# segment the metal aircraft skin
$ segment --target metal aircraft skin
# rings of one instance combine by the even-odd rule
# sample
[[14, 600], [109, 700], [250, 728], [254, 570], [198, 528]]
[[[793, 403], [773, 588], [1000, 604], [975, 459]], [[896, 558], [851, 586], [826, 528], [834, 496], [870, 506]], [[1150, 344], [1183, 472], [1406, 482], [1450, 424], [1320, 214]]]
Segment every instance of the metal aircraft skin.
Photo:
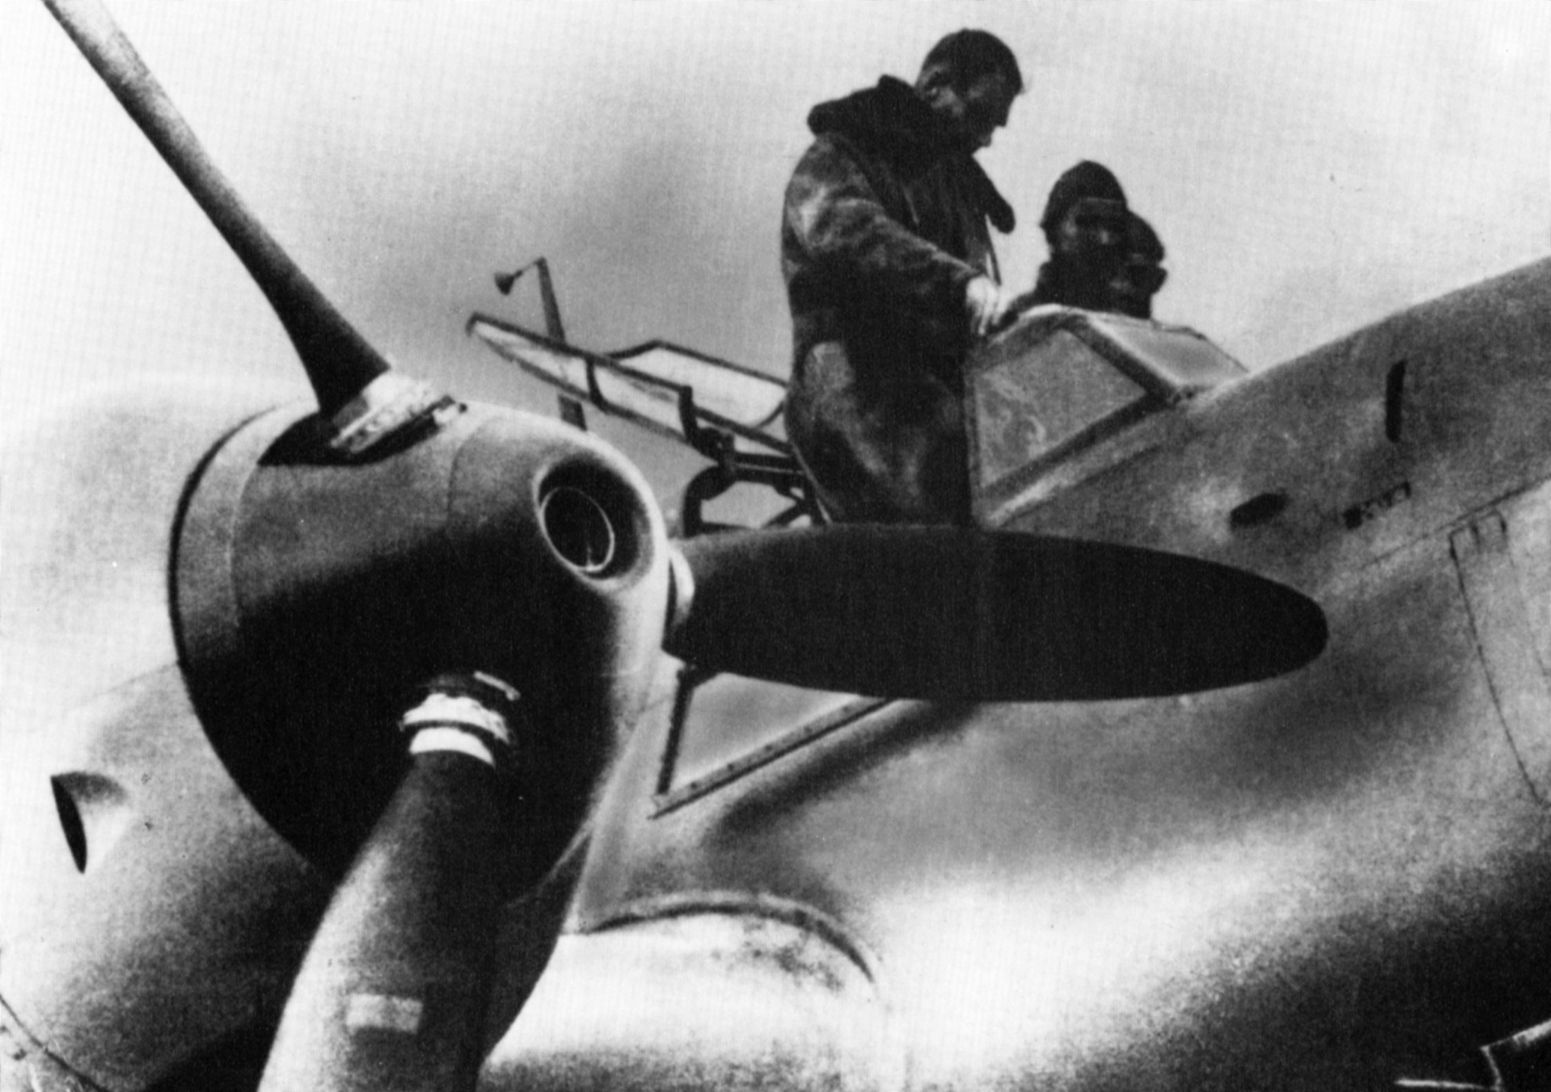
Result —
[[[196, 170], [190, 182], [288, 321], [316, 399], [274, 407], [262, 392], [143, 383], [94, 395], [6, 437], [0, 533], [0, 1089], [363, 1088], [1218, 1088], [1539, 1087], [1551, 1008], [1551, 683], [1551, 260], [1404, 312], [1283, 365], [1129, 415], [1122, 425], [1080, 436], [1036, 469], [979, 481], [980, 538], [883, 529], [670, 542], [643, 479], [618, 451], [560, 423], [397, 385], [224, 192]], [[986, 644], [993, 684], [957, 666], [909, 700], [802, 699], [791, 683], [848, 670], [759, 634], [805, 632], [784, 602], [801, 600], [819, 648], [942, 651], [926, 588], [821, 586], [858, 557], [898, 572], [926, 548], [984, 577], [984, 543], [1072, 580], [1146, 572], [1183, 593], [1085, 602], [1001, 604], [999, 636], [1051, 658], [1052, 679], [1031, 680], [1037, 704]], [[447, 670], [493, 672], [522, 691], [519, 790], [466, 755], [404, 756], [392, 725], [417, 685]], [[751, 656], [775, 683], [704, 681], [691, 693], [665, 648], [714, 669]], [[697, 618], [743, 608], [755, 649], [727, 652]], [[1190, 592], [1223, 580], [1217, 633], [1200, 633]], [[752, 586], [774, 564], [812, 573], [819, 588]], [[1021, 354], [1033, 317], [987, 346], [985, 361]], [[1085, 633], [1088, 619], [1114, 643], [1111, 663]], [[169, 160], [198, 162], [175, 134]]]

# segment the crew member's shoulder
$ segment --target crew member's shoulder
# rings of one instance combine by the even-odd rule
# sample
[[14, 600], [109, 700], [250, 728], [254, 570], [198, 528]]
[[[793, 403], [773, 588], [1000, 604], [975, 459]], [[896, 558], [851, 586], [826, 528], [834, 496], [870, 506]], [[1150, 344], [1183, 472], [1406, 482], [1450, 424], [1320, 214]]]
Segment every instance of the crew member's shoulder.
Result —
[[830, 132], [815, 137], [797, 163], [792, 179], [792, 185], [798, 187], [811, 187], [815, 185], [865, 182], [870, 185], [880, 165], [876, 155], [845, 134]]

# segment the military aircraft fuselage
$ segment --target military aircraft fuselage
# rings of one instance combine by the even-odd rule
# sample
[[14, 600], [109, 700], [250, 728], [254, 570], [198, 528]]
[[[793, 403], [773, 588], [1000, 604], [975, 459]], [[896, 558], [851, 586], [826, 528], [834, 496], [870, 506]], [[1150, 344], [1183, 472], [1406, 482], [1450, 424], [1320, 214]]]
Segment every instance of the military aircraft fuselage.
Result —
[[[1551, 527], [1544, 443], [1551, 263], [1541, 263], [1401, 314], [1291, 362], [1152, 410], [982, 494], [979, 516], [993, 527], [1167, 549], [1270, 576], [1310, 594], [1328, 616], [1330, 646], [1311, 665], [1268, 681], [1163, 699], [985, 705], [819, 695], [662, 664], [649, 706], [620, 746], [562, 882], [509, 904], [497, 946], [485, 1087], [636, 1082], [681, 1087], [838, 1082], [843, 1087], [1357, 1086], [1406, 1080], [1492, 1083], [1479, 1049], [1543, 1021], [1551, 965], [1548, 826]], [[510, 575], [558, 564], [532, 528], [541, 487], [567, 465], [623, 468], [598, 445], [481, 408], [461, 413], [435, 438], [351, 470], [306, 457], [304, 409], [261, 412], [262, 400], [151, 389], [85, 406], [22, 451], [29, 488], [9, 490], [8, 653], [4, 865], [32, 883], [7, 886], [0, 982], [11, 1037], [105, 1087], [132, 1089], [230, 1060], [225, 1045], [271, 1028], [340, 862], [388, 772], [350, 769], [349, 729], [310, 719], [336, 680], [378, 714], [398, 679], [441, 667], [416, 649], [484, 647], [515, 672], [560, 636], [583, 641], [560, 664], [600, 653]], [[243, 700], [244, 688], [305, 697], [291, 715]]]
[[[1409, 1079], [1492, 1083], [1479, 1048], [1551, 1018], [1551, 896], [1541, 878], [1551, 863], [1550, 598], [1551, 263], [1541, 263], [1395, 316], [1312, 353], [1156, 413], [1073, 456], [981, 513], [998, 526], [1157, 547], [1226, 562], [1292, 583], [1325, 607], [1332, 643], [1312, 666], [1268, 682], [1161, 700], [950, 707], [893, 701], [836, 713], [747, 702], [718, 721], [662, 703], [637, 729], [600, 805], [569, 936], [557, 955], [550, 1004], [599, 991], [613, 975], [589, 955], [636, 947], [644, 996], [577, 1043], [542, 1017], [520, 1020], [490, 1061], [492, 1072], [559, 1088], [563, 1076], [624, 1066], [680, 1084], [720, 1057], [721, 1075], [772, 1062], [771, 1040], [825, 1072], [921, 1087], [1378, 1087]], [[760, 981], [759, 951], [793, 982], [731, 1018], [710, 982]], [[675, 1024], [694, 1029], [762, 1021], [787, 1031], [646, 1039], [629, 1028]], [[698, 936], [703, 964], [663, 953]]]

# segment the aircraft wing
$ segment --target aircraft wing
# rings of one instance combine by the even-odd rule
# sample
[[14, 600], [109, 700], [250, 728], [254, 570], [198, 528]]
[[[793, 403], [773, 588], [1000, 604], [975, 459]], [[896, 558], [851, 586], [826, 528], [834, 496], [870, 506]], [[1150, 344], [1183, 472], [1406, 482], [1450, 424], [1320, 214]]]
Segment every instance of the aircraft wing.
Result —
[[702, 425], [718, 429], [786, 455], [791, 447], [773, 431], [786, 394], [786, 384], [775, 377], [662, 340], [655, 340], [610, 354], [592, 352], [488, 316], [475, 313], [466, 325], [469, 333], [481, 339], [499, 355], [518, 364], [526, 372], [602, 412], [628, 420], [642, 427], [700, 450], [697, 435]]

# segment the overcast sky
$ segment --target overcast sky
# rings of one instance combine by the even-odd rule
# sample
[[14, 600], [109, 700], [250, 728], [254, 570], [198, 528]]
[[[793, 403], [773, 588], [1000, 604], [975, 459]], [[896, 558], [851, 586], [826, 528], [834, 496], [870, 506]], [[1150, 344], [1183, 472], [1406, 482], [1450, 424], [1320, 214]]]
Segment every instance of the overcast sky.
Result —
[[[1551, 252], [1551, 3], [1237, 3], [1178, 0], [986, 3], [178, 3], [117, 0], [110, 6], [221, 167], [318, 284], [404, 369], [449, 383], [457, 392], [554, 410], [551, 395], [465, 338], [462, 321], [475, 309], [540, 326], [531, 284], [503, 299], [490, 277], [542, 253], [552, 262], [571, 339], [601, 350], [662, 336], [784, 376], [790, 337], [775, 245], [782, 187], [806, 140], [806, 110], [891, 73], [909, 79], [933, 41], [961, 25], [988, 27], [1019, 54], [1029, 88], [983, 162], [1022, 220], [999, 245], [1010, 284], [1026, 288], [1045, 252], [1036, 222], [1052, 181], [1078, 158], [1106, 162], [1167, 244], [1170, 276], [1156, 314], [1201, 329], [1252, 368], [1265, 367], [1405, 305]], [[9, 413], [102, 378], [163, 370], [265, 375], [301, 383], [287, 344], [257, 290], [39, 3], [7, 0], [0, 12], [0, 398]], [[664, 488], [693, 461], [670, 460], [659, 443], [624, 441]]]

